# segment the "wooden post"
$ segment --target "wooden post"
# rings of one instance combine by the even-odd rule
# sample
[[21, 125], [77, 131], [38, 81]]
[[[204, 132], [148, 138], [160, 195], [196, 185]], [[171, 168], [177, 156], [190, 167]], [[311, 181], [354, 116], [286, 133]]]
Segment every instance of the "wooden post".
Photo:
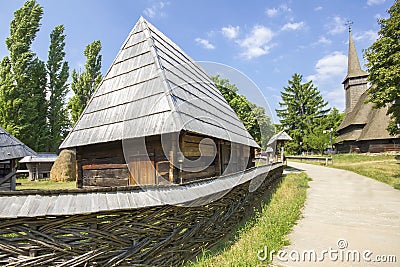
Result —
[[16, 189], [16, 161], [13, 159], [10, 161], [11, 173], [13, 173], [12, 177], [10, 179], [10, 189], [11, 191], [15, 191]]
[[174, 159], [174, 151], [171, 150], [169, 153], [169, 162], [170, 160], [169, 169], [169, 182], [173, 183], [174, 181], [174, 163], [173, 165]]
[[222, 174], [222, 168], [221, 151], [221, 140], [219, 139], [216, 140], [217, 149], [216, 162], [215, 166], [216, 170], [216, 175], [219, 176]]
[[83, 186], [83, 173], [82, 166], [81, 155], [78, 151], [80, 150], [78, 149], [75, 150], [76, 156], [76, 184], [77, 188], [82, 188]]
[[281, 142], [281, 160], [283, 164], [284, 162], [284, 142]]

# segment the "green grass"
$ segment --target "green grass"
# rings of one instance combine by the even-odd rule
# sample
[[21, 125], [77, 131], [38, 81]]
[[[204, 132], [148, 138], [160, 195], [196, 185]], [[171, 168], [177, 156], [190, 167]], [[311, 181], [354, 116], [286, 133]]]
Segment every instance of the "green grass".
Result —
[[41, 190], [47, 190], [68, 189], [72, 189], [76, 188], [76, 183], [75, 181], [67, 182], [54, 182], [47, 180], [34, 181], [30, 181], [26, 178], [18, 178], [16, 182], [17, 182], [16, 190], [26, 190], [30, 189]]
[[240, 228], [234, 234], [234, 241], [219, 244], [219, 248], [213, 251], [204, 251], [202, 255], [198, 256], [195, 263], [191, 262], [187, 266], [195, 267], [206, 266], [257, 266], [260, 264], [266, 264], [268, 260], [260, 261], [257, 256], [258, 251], [267, 247], [269, 251], [274, 250], [278, 250], [290, 243], [287, 239], [287, 235], [300, 217], [302, 208], [306, 197], [306, 192], [309, 179], [304, 172], [286, 175], [277, 189], [267, 203], [262, 205], [261, 209]]
[[[347, 170], [351, 171], [387, 184], [392, 186], [397, 189], [400, 189], [400, 156], [383, 154], [340, 154], [333, 156], [333, 165], [329, 164], [328, 167], [330, 167]], [[319, 165], [323, 165], [325, 164], [309, 161], [303, 161], [303, 163], [309, 163]]]

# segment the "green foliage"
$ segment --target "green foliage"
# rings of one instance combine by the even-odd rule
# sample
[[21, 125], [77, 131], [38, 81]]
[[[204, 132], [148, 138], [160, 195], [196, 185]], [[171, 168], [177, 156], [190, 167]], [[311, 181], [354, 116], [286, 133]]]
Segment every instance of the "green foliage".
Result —
[[388, 10], [389, 18], [378, 20], [381, 27], [379, 33], [379, 37], [364, 53], [367, 60], [367, 66], [369, 70], [369, 80], [373, 85], [368, 92], [370, 97], [370, 101], [374, 103], [376, 108], [378, 108], [389, 105], [388, 114], [391, 118], [391, 122], [387, 130], [392, 134], [399, 134], [400, 130], [396, 124], [400, 124], [400, 26], [400, 2], [396, 0], [392, 7]]
[[75, 95], [69, 100], [68, 107], [70, 110], [73, 122], [76, 123], [87, 104], [97, 87], [100, 83], [102, 79], [102, 75], [100, 71], [101, 67], [101, 60], [102, 58], [100, 54], [101, 48], [101, 42], [97, 40], [85, 47], [84, 54], [86, 58], [85, 68], [85, 72], [79, 73], [75, 70], [73, 70], [72, 75], [72, 80], [71, 87]]
[[282, 101], [278, 103], [282, 109], [276, 109], [277, 115], [281, 118], [279, 128], [286, 131], [293, 140], [287, 144], [287, 151], [292, 154], [308, 149], [312, 145], [318, 147], [320, 150], [321, 143], [326, 141], [322, 140], [313, 142], [312, 136], [317, 137], [322, 129], [316, 129], [322, 123], [321, 119], [326, 117], [325, 116], [330, 109], [325, 109], [328, 103], [323, 99], [318, 89], [312, 83], [312, 81], [302, 83], [302, 75], [298, 74], [293, 74], [292, 79], [288, 81], [289, 86], [285, 87], [283, 92], [281, 92]]
[[332, 137], [332, 144], [335, 144], [335, 139], [337, 135], [336, 131], [338, 127], [343, 120], [344, 116], [344, 113], [340, 113], [337, 108], [333, 108], [328, 114], [316, 119], [313, 126], [305, 137], [305, 142], [309, 148], [314, 150], [322, 154], [325, 149], [331, 146], [331, 142], [330, 138]]
[[257, 143], [264, 149], [265, 149], [268, 141], [272, 136], [275, 132], [274, 126], [272, 125], [269, 117], [265, 113], [265, 109], [255, 104], [250, 102], [245, 96], [239, 94], [236, 85], [229, 83], [229, 80], [222, 78], [218, 75], [210, 77], [216, 86], [220, 91], [228, 103], [236, 113], [244, 125], [247, 130], [252, 136]]
[[22, 8], [14, 12], [14, 18], [11, 22], [10, 27], [10, 36], [6, 38], [6, 45], [10, 55], [3, 58], [0, 71], [0, 124], [27, 145], [36, 150], [47, 150], [46, 143], [48, 136], [46, 122], [46, 112], [47, 108], [46, 95], [46, 73], [44, 63], [37, 58], [34, 52], [31, 51], [31, 45], [34, 40], [39, 29], [43, 11], [42, 7], [33, 0], [27, 0]]
[[46, 65], [47, 69], [48, 79], [47, 88], [49, 95], [48, 121], [49, 127], [49, 141], [50, 151], [57, 151], [59, 145], [61, 141], [65, 136], [67, 132], [69, 124], [68, 115], [66, 108], [66, 102], [65, 97], [69, 90], [67, 82], [69, 75], [69, 69], [68, 62], [64, 61], [65, 55], [64, 49], [65, 45], [64, 25], [60, 25], [55, 27], [50, 36], [50, 44], [47, 63]]

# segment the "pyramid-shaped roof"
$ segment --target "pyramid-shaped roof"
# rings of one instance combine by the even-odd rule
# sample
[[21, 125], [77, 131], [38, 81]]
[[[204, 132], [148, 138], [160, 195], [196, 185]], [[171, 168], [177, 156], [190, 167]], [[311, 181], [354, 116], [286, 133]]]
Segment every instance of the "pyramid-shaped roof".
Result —
[[367, 72], [361, 69], [361, 68], [354, 41], [353, 40], [352, 33], [350, 30], [349, 34], [349, 38], [348, 57], [348, 70], [347, 74], [345, 78], [345, 81], [350, 78], [368, 76]]
[[0, 126], [0, 161], [22, 158], [26, 156], [31, 156], [36, 155], [36, 152], [31, 149], [16, 138], [10, 134], [4, 129]]
[[201, 134], [255, 147], [259, 147], [236, 114], [202, 68], [193, 61], [183, 50], [142, 17], [138, 21], [122, 46], [110, 68], [73, 129], [59, 148], [66, 148], [146, 136], [177, 132], [182, 130]]
[[268, 145], [270, 145], [277, 141], [290, 141], [293, 139], [283, 130], [271, 137], [267, 144]]

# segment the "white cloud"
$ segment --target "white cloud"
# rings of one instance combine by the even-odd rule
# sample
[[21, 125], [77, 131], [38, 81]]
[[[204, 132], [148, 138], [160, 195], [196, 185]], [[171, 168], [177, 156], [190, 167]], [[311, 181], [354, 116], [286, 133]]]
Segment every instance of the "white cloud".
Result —
[[269, 8], [271, 9], [266, 9], [265, 12], [267, 15], [267, 16], [271, 18], [277, 15], [278, 11], [278, 9], [276, 8]]
[[328, 33], [333, 35], [341, 33], [345, 31], [346, 29], [345, 22], [346, 24], [345, 19], [338, 16], [336, 16], [331, 19], [332, 20], [325, 25], [325, 29], [326, 27], [328, 31]]
[[329, 45], [333, 42], [331, 40], [323, 36], [321, 36], [317, 42], [317, 44], [328, 45]]
[[235, 41], [245, 50], [240, 55], [246, 58], [250, 59], [261, 56], [267, 54], [272, 46], [270, 42], [274, 34], [271, 29], [261, 25], [257, 25], [253, 27], [253, 28], [250, 34], [245, 38], [241, 40]]
[[221, 30], [223, 35], [229, 39], [233, 39], [237, 37], [239, 33], [239, 26], [234, 27], [234, 26], [229, 25], [228, 27], [223, 27]]
[[279, 9], [285, 12], [290, 12], [293, 10], [285, 4], [281, 4], [283, 5], [280, 5]]
[[361, 40], [367, 40], [371, 42], [372, 42], [376, 41], [378, 37], [378, 33], [374, 31], [370, 30], [359, 33], [354, 33], [354, 37], [353, 35], [354, 40], [358, 41]]
[[165, 12], [161, 11], [163, 10], [165, 6], [169, 5], [169, 2], [165, 2], [161, 1], [154, 4], [150, 7], [145, 8], [145, 9], [143, 12], [146, 16], [150, 18], [154, 18], [154, 17], [158, 16], [160, 17], [165, 16]]
[[314, 8], [314, 11], [320, 11], [324, 8], [321, 6], [317, 6], [319, 7]]
[[305, 24], [302, 20], [301, 22], [291, 23], [293, 22], [286, 23], [282, 28], [282, 30], [298, 30], [304, 27]]
[[344, 110], [344, 105], [345, 99], [343, 87], [341, 83], [346, 74], [347, 66], [347, 56], [337, 51], [324, 56], [318, 60], [315, 66], [315, 73], [305, 78], [308, 81], [312, 80], [315, 85], [317, 85], [323, 96], [325, 100], [329, 101], [329, 106], [338, 108], [340, 110]]
[[208, 41], [208, 40], [200, 38], [197, 38], [195, 39], [196, 43], [197, 43], [202, 46], [203, 46], [203, 48], [210, 50], [215, 49], [215, 46]]
[[316, 73], [307, 77], [307, 80], [312, 80], [318, 83], [337, 77], [345, 78], [345, 76], [347, 65], [347, 56], [337, 51], [325, 56], [317, 61], [315, 68]]
[[277, 8], [268, 8], [265, 10], [265, 14], [269, 17], [271, 18], [276, 16], [280, 13], [290, 12], [292, 11], [291, 8], [284, 4], [282, 5], [281, 5]]
[[367, 0], [367, 5], [371, 6], [374, 5], [379, 5], [384, 3], [386, 1], [384, 0]]

